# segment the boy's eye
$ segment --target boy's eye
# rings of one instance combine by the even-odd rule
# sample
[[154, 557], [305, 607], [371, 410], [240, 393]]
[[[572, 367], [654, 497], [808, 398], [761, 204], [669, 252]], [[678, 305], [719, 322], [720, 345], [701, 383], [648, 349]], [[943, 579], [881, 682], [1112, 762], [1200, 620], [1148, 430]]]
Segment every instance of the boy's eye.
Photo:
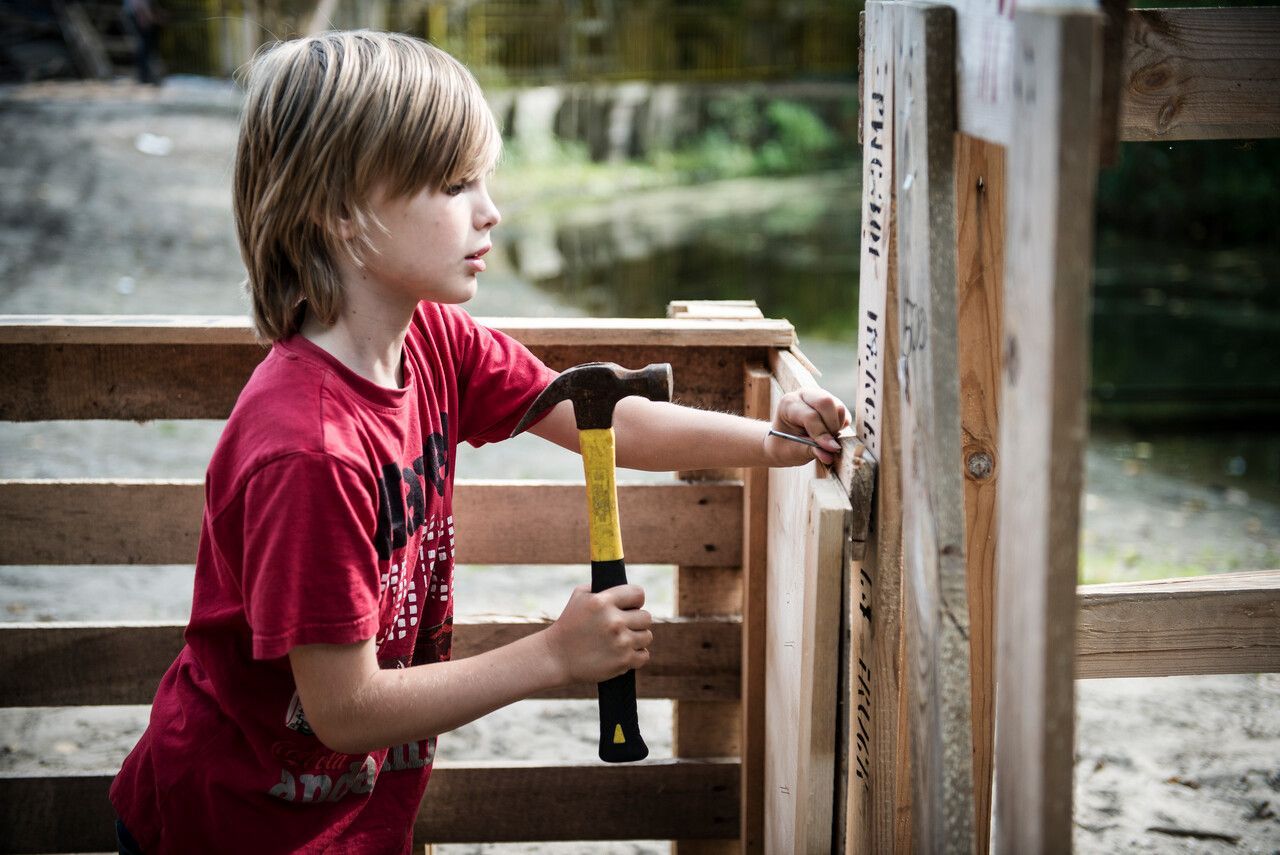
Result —
[[445, 189], [445, 193], [450, 196], [456, 196], [462, 193], [466, 188], [466, 184], [462, 183], [447, 186]]

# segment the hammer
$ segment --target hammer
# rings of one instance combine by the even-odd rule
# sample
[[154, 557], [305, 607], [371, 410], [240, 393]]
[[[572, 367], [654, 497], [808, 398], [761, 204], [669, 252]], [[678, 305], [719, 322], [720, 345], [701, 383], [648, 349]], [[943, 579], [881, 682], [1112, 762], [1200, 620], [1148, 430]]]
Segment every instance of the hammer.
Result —
[[[615, 364], [595, 362], [578, 365], [563, 372], [533, 401], [512, 435], [522, 432], [540, 415], [563, 400], [572, 400], [586, 479], [593, 594], [627, 583], [620, 531], [615, 478], [615, 439], [611, 420], [616, 403], [624, 397], [639, 396], [656, 401], [670, 401], [672, 394], [672, 370], [670, 364], [654, 364], [638, 370], [626, 370]], [[606, 762], [630, 762], [644, 759], [649, 753], [639, 731], [636, 706], [635, 674], [633, 670], [598, 684], [600, 723], [599, 757]]]

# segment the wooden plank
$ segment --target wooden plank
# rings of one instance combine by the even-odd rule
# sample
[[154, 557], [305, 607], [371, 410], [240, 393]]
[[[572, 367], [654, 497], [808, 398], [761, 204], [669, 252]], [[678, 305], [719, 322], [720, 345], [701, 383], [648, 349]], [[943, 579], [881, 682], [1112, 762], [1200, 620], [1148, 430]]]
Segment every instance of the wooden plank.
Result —
[[[738, 763], [730, 760], [660, 760], [631, 764], [550, 765], [535, 763], [437, 764], [414, 828], [414, 842], [478, 842], [716, 837], [737, 826]], [[0, 775], [0, 850], [15, 853], [115, 851], [114, 818], [107, 795], [114, 773], [52, 776]]]
[[1012, 101], [1014, 10], [1038, 7], [1071, 7], [1081, 9], [1097, 9], [1096, 0], [989, 0], [940, 0], [957, 10], [955, 58], [958, 128], [961, 132], [995, 143], [1006, 145], [1012, 137], [1013, 126], [1009, 107]]
[[754, 299], [745, 300], [683, 300], [669, 301], [667, 309], [667, 317], [686, 319], [700, 318], [718, 320], [760, 320], [765, 317]]
[[997, 560], [1003, 582], [997, 589], [997, 685], [1018, 687], [997, 694], [993, 849], [1003, 852], [1069, 851], [1072, 829], [1072, 784], [1074, 729], [1073, 658], [1080, 494], [1087, 429], [1085, 394], [1089, 360], [1089, 309], [1101, 51], [1100, 16], [1089, 12], [1019, 10], [1017, 18], [1013, 141], [1007, 153], [1008, 178], [1004, 300], [1005, 337], [1000, 427], [1001, 466]]
[[[741, 798], [739, 839], [743, 855], [764, 855], [764, 763], [766, 747], [765, 719], [767, 611], [768, 508], [769, 469], [744, 469], [742, 597], [743, 629], [741, 675]], [[752, 418], [769, 419], [771, 412], [771, 381], [769, 371], [762, 366], [748, 366], [745, 371], [745, 414]]]
[[[680, 758], [701, 758], [737, 754], [740, 746], [741, 709], [736, 702], [714, 701], [676, 701], [673, 705], [673, 755]], [[721, 567], [712, 572], [683, 564], [675, 569], [675, 609], [678, 616], [685, 618], [710, 615], [742, 615], [742, 591], [740, 567]], [[726, 314], [739, 318], [763, 317], [752, 301], [744, 301], [732, 306], [723, 305], [718, 301], [684, 301], [668, 303], [668, 317], [682, 321], [705, 320], [724, 320]], [[740, 848], [735, 840], [682, 840], [672, 841], [672, 855], [729, 855]], [[678, 472], [676, 477], [685, 482], [696, 483], [709, 476], [742, 477], [739, 470], [709, 471]], [[739, 554], [741, 544], [739, 529]]]
[[[201, 522], [204, 494], [202, 481], [85, 480], [81, 481], [0, 481], [0, 522], [7, 534], [0, 542], [0, 564], [194, 564]], [[460, 480], [455, 484], [454, 511], [458, 529], [457, 560], [459, 564], [557, 564], [581, 562], [588, 553], [585, 488], [573, 482]], [[619, 502], [628, 559], [633, 563], [684, 563], [701, 567], [734, 568], [741, 560], [741, 483], [699, 482], [688, 484], [620, 484]], [[482, 523], [497, 507], [521, 522], [518, 538], [511, 531]], [[53, 537], [50, 532], [77, 531], [76, 538]]]
[[963, 454], [967, 599], [969, 609], [975, 852], [986, 853], [989, 847], [995, 688], [994, 655], [996, 508], [999, 462], [998, 437], [1005, 203], [1005, 157], [1001, 148], [966, 135], [958, 135], [956, 155], [958, 312], [957, 318], [961, 440]]
[[[606, 346], [723, 347], [788, 347], [795, 343], [794, 327], [785, 320], [763, 319], [553, 318], [523, 318], [479, 317], [475, 320], [512, 336], [528, 347], [562, 345], [602, 347]], [[257, 346], [249, 318], [234, 316], [104, 315], [0, 315], [0, 345], [35, 344], [86, 345], [166, 344], [170, 345], [217, 344]]]
[[[150, 704], [159, 680], [182, 648], [184, 625], [154, 622], [80, 623], [13, 623], [0, 623], [0, 695], [6, 706], [49, 706]], [[737, 618], [658, 619], [651, 664], [638, 674], [637, 684], [640, 697], [732, 702], [739, 694], [741, 651], [741, 625]], [[454, 657], [460, 659], [496, 648], [546, 628], [548, 621], [510, 619], [502, 620], [461, 620], [455, 624]], [[544, 698], [596, 698], [595, 685], [579, 685], [538, 695]]]
[[973, 822], [968, 605], [966, 591], [958, 378], [953, 84], [954, 12], [950, 8], [907, 3], [901, 9], [895, 84], [896, 155], [898, 175], [898, 262], [902, 356], [899, 363], [902, 409], [903, 556], [915, 846], [925, 852], [972, 852]]
[[1080, 586], [1075, 673], [1077, 678], [1280, 672], [1280, 571], [1272, 570], [1153, 581]]
[[[0, 422], [57, 419], [105, 419], [146, 420], [166, 418], [226, 418], [250, 374], [267, 351], [248, 341], [239, 344], [171, 343], [114, 344], [0, 343]], [[729, 412], [742, 412], [741, 364], [766, 359], [766, 347], [683, 344], [596, 344], [575, 342], [569, 330], [563, 343], [530, 343], [531, 352], [557, 371], [588, 361], [613, 361], [630, 368], [666, 361], [673, 365], [676, 399], [682, 403]]]
[[[765, 852], [829, 853], [832, 841], [836, 690], [838, 669], [840, 582], [845, 559], [844, 527], [850, 511], [847, 498], [834, 478], [816, 477], [810, 466], [771, 470], [768, 509], [766, 684], [766, 729], [764, 822]], [[774, 406], [783, 393], [776, 383], [772, 385]]]
[[899, 437], [898, 331], [894, 95], [896, 4], [871, 1], [866, 6], [863, 88], [863, 202], [859, 290], [858, 387], [854, 407], [856, 433], [878, 460], [875, 506], [864, 557], [857, 571], [856, 613], [850, 613], [850, 645], [847, 682], [851, 693], [846, 705], [851, 714], [847, 762], [852, 775], [847, 791], [845, 852], [856, 855], [894, 851], [897, 776], [904, 773], [899, 758], [898, 714], [901, 670], [898, 655], [901, 632], [901, 495]]
[[1280, 137], [1280, 7], [1250, 8], [1143, 9], [1130, 12], [1127, 22], [1121, 84], [1121, 137], [1127, 140], [1169, 140]]

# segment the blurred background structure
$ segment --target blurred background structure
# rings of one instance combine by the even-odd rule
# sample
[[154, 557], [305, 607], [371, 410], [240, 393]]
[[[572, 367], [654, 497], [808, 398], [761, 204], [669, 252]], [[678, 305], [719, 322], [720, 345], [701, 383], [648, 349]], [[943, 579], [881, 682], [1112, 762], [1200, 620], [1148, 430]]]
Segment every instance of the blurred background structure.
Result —
[[[478, 75], [504, 128], [508, 149], [493, 186], [504, 216], [473, 312], [478, 315], [659, 316], [673, 299], [757, 299], [766, 316], [790, 319], [828, 386], [849, 401], [855, 392], [861, 179], [857, 125], [858, 3], [839, 0], [160, 0], [159, 87], [133, 85], [135, 59], [120, 0], [0, 0], [0, 313], [243, 314], [229, 187], [239, 101], [233, 74], [264, 44], [324, 26], [393, 29], [429, 38], [459, 56]], [[1100, 178], [1094, 270], [1091, 416], [1080, 570], [1082, 583], [1280, 567], [1280, 139], [1126, 143]], [[1094, 852], [1165, 845], [1139, 837], [1155, 811], [1206, 806], [1221, 828], [1279, 841], [1278, 794], [1280, 726], [1275, 682], [1232, 677], [1164, 684], [1161, 700], [1115, 682], [1082, 684], [1079, 780], [1093, 783], [1078, 804], [1077, 849]], [[165, 422], [0, 424], [0, 478], [202, 477], [221, 423]], [[0, 568], [0, 620], [183, 620], [189, 607], [190, 567]], [[130, 723], [0, 711], [0, 768], [94, 762], [109, 766], [146, 711], [132, 708]], [[534, 587], [509, 568], [475, 567], [462, 574], [462, 608], [554, 612], [563, 604], [559, 582], [540, 575]], [[445, 756], [574, 756], [554, 739], [584, 715], [552, 711], [548, 723], [514, 739], [510, 724], [458, 733], [444, 746]], [[479, 454], [463, 449], [470, 477], [575, 477], [576, 463], [505, 443]], [[670, 573], [659, 568], [644, 577], [658, 609], [672, 610]], [[1186, 753], [1194, 743], [1214, 744], [1210, 758]], [[579, 754], [594, 756], [589, 733]]]

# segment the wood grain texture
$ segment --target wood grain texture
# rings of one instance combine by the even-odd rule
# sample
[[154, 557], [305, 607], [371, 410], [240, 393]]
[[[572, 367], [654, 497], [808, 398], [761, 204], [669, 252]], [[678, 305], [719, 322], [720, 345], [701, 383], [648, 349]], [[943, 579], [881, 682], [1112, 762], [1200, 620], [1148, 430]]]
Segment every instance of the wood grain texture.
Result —
[[972, 852], [973, 822], [968, 608], [965, 576], [964, 523], [957, 350], [957, 318], [953, 84], [954, 11], [948, 7], [905, 3], [900, 11], [895, 88], [899, 302], [902, 351], [899, 363], [902, 409], [903, 556], [915, 843], [920, 852]]
[[[1118, 89], [1119, 139], [1134, 141], [1280, 137], [1280, 11], [1273, 7], [1249, 8], [1151, 9], [1124, 11], [1120, 62], [1109, 63], [1104, 87]], [[964, 133], [1005, 146], [1013, 141], [1014, 10], [1053, 5], [1089, 10], [1099, 8], [1096, 2], [1014, 3], [1003, 0], [943, 0], [957, 10], [957, 91], [958, 129]], [[1107, 151], [1114, 133], [1105, 122], [1100, 122], [1100, 141]]]
[[[149, 704], [161, 677], [182, 648], [184, 625], [152, 622], [86, 623], [14, 623], [0, 623], [0, 695], [8, 706], [51, 706]], [[734, 702], [740, 693], [741, 630], [738, 618], [673, 619], [657, 619], [651, 664], [637, 675], [637, 690], [640, 697]], [[458, 620], [454, 633], [454, 658], [460, 659], [500, 647], [547, 627], [547, 620]], [[596, 698], [596, 686], [581, 684], [542, 694], [543, 698]]]
[[958, 326], [958, 362], [960, 382], [960, 414], [965, 522], [967, 600], [969, 608], [975, 852], [986, 853], [989, 847], [995, 690], [994, 651], [995, 610], [996, 506], [999, 466], [998, 439], [1005, 210], [1005, 156], [1001, 148], [966, 135], [958, 135], [956, 153]]
[[[477, 842], [718, 837], [738, 826], [738, 764], [731, 760], [660, 760], [631, 764], [550, 765], [535, 763], [437, 764], [414, 829], [414, 842]], [[12, 853], [59, 853], [115, 851], [114, 818], [107, 794], [114, 772], [43, 777], [0, 775], [0, 850]]]
[[874, 511], [861, 565], [857, 567], [856, 614], [851, 615], [847, 710], [851, 711], [848, 766], [851, 771], [847, 798], [845, 852], [860, 855], [894, 851], [897, 778], [906, 771], [900, 767], [898, 717], [901, 672], [898, 654], [901, 635], [901, 507], [898, 358], [899, 345], [894, 138], [895, 3], [871, 1], [866, 6], [862, 92], [863, 114], [863, 205], [859, 288], [858, 387], [854, 410], [856, 432], [878, 459]]
[[1280, 7], [1253, 8], [1147, 9], [1129, 12], [1126, 29], [1121, 84], [1120, 128], [1122, 140], [1175, 140], [1280, 137]]
[[[730, 319], [695, 317], [680, 320], [640, 318], [476, 318], [478, 322], [510, 335], [528, 347], [561, 345], [590, 346], [745, 347], [790, 347], [795, 341], [793, 326], [785, 320], [764, 319], [758, 316]], [[112, 345], [137, 344], [167, 345], [224, 344], [257, 346], [249, 319], [237, 316], [101, 315], [0, 315], [0, 345]]]
[[[818, 853], [830, 852], [832, 836], [836, 693], [839, 645], [839, 588], [846, 552], [844, 533], [849, 513], [848, 499], [834, 478], [818, 477], [810, 466], [770, 471], [767, 585], [768, 597], [766, 652], [766, 728], [764, 822], [765, 852]], [[774, 407], [783, 393], [781, 386], [773, 384]]]
[[[744, 469], [742, 597], [743, 627], [741, 677], [741, 719], [740, 731], [743, 747], [741, 765], [741, 822], [739, 838], [743, 855], [764, 855], [764, 764], [766, 747], [765, 720], [767, 609], [768, 507], [769, 469]], [[770, 372], [763, 365], [746, 367], [744, 374], [745, 415], [765, 420], [770, 417], [772, 384]]]
[[1280, 569], [1154, 581], [1081, 586], [1078, 591], [1078, 604], [1076, 678], [1280, 672]]
[[[111, 419], [138, 420], [194, 418], [225, 419], [255, 366], [265, 357], [266, 350], [248, 340], [241, 344], [149, 342], [135, 343], [0, 343], [0, 422], [60, 419]], [[532, 353], [557, 371], [588, 361], [608, 361], [635, 368], [658, 362], [672, 363], [675, 380], [675, 401], [730, 412], [742, 412], [741, 366], [746, 362], [766, 360], [768, 347], [657, 343], [588, 344], [575, 341], [569, 332], [564, 343], [530, 343]]]
[[1101, 18], [1093, 13], [1018, 10], [1014, 88], [1014, 138], [1007, 155], [1008, 190], [1005, 253], [1003, 381], [1000, 400], [1001, 475], [999, 485], [997, 625], [997, 706], [993, 846], [999, 852], [1059, 851], [1071, 841], [1074, 716], [1073, 661], [1080, 494], [1087, 429], [1085, 397], [1089, 344], [1089, 313], [1101, 50]]
[[[673, 752], [676, 757], [707, 757], [737, 754], [740, 741], [741, 710], [736, 702], [710, 701], [676, 701], [673, 705]], [[678, 566], [675, 571], [675, 614], [684, 618], [708, 615], [742, 615], [742, 588], [739, 567], [721, 567], [709, 572], [699, 567]], [[748, 319], [763, 317], [752, 301], [743, 301], [730, 306], [717, 301], [682, 301], [670, 303], [667, 308], [668, 318], [684, 322], [703, 320], [723, 321], [728, 314], [731, 318]], [[738, 850], [738, 842], [729, 840], [677, 840], [672, 843], [672, 855], [728, 855]], [[742, 474], [735, 469], [718, 472], [699, 472], [677, 473], [677, 478], [686, 482], [699, 482], [709, 474], [724, 474], [738, 479]]]
[[[202, 481], [0, 481], [0, 524], [6, 533], [0, 541], [0, 564], [190, 564], [195, 562], [204, 497]], [[454, 489], [458, 564], [558, 564], [584, 562], [589, 555], [584, 486], [569, 482], [458, 480]], [[724, 571], [741, 562], [741, 482], [698, 482], [687, 484], [620, 484], [619, 504], [628, 561], [635, 563], [682, 563], [717, 569], [707, 575], [729, 577], [714, 584], [734, 586], [737, 574]], [[510, 529], [491, 525], [495, 510], [520, 523], [520, 537], [513, 537]], [[76, 538], [50, 537], [55, 531], [77, 531]]]
[[1011, 0], [941, 0], [956, 9], [956, 78], [958, 129], [962, 132], [994, 143], [1007, 144], [1012, 135], [1011, 103], [1012, 99], [1013, 19], [1015, 8], [1051, 7], [1098, 8], [1097, 0], [1022, 0], [1016, 3]]

